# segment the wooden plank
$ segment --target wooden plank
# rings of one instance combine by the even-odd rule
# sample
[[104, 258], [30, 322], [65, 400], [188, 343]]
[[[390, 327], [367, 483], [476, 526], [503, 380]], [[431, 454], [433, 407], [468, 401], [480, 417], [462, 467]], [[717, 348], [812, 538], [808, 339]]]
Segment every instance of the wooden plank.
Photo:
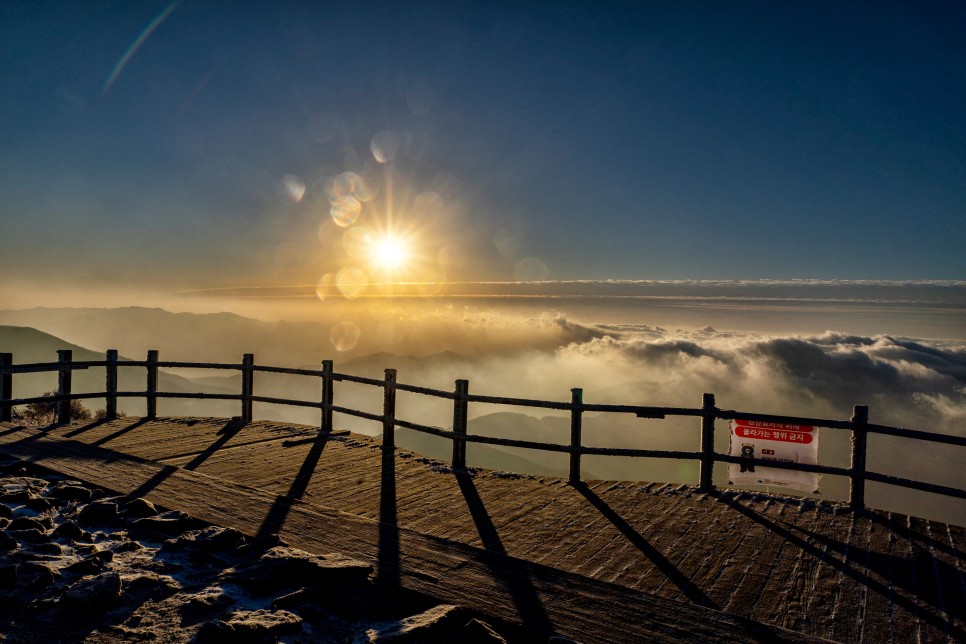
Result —
[[[851, 512], [842, 512], [826, 504], [819, 504], [822, 521], [818, 528], [810, 534], [794, 529], [793, 534], [806, 538], [816, 557], [814, 573], [808, 584], [804, 615], [807, 632], [816, 636], [827, 637], [829, 624], [835, 619], [836, 594], [851, 577], [843, 572], [850, 570], [845, 563], [844, 552], [845, 548], [839, 537], [848, 535]], [[851, 620], [852, 616], [844, 617], [840, 615], [838, 619]]]
[[860, 630], [861, 602], [863, 588], [862, 579], [855, 561], [855, 552], [862, 547], [860, 525], [863, 518], [855, 512], [847, 512], [848, 525], [845, 539], [841, 546], [841, 564], [848, 569], [857, 571], [855, 576], [839, 575], [836, 586], [832, 591], [831, 612], [827, 621], [827, 630], [824, 637], [837, 641], [843, 641], [851, 636], [855, 638]]
[[[219, 525], [236, 528], [252, 535], [259, 516], [268, 516], [281, 504], [287, 511], [280, 533], [295, 545], [313, 552], [339, 552], [374, 562], [381, 576], [394, 572], [401, 587], [464, 605], [527, 628], [540, 635], [559, 634], [588, 641], [621, 642], [631, 640], [756, 642], [763, 640], [798, 642], [810, 639], [719, 612], [666, 601], [579, 576], [352, 516], [344, 513], [291, 500], [176, 467], [132, 459], [118, 453], [51, 436], [0, 437], [6, 453], [125, 494], [137, 494]], [[397, 557], [387, 557], [378, 547], [387, 530], [395, 533]]]
[[734, 526], [736, 521], [733, 510], [710, 495], [697, 495], [695, 501], [706, 518], [702, 521], [703, 527], [701, 532], [691, 536], [690, 541], [692, 545], [677, 559], [671, 561], [687, 579], [711, 599], [709, 592], [712, 584], [710, 571], [722, 567], [733, 558], [741, 539], [735, 537]]
[[[231, 436], [218, 435], [226, 420], [202, 420], [187, 426], [184, 419], [161, 419], [139, 425], [107, 441], [103, 439], [139, 421], [121, 418], [118, 422], [28, 430], [0, 423], [0, 444], [16, 444], [20, 450], [58, 440], [80, 451], [85, 442], [99, 443], [108, 460], [129, 458], [107, 447], [129, 445], [138, 455], [176, 452], [185, 446], [153, 445], [183, 439], [193, 451], [167, 462], [142, 481], [143, 490], [176, 494], [164, 486], [184, 475], [213, 475], [273, 500], [266, 511], [249, 513], [247, 528], [251, 533], [286, 530], [301, 510], [365, 514], [361, 519], [386, 519], [367, 546], [383, 562], [388, 580], [420, 577], [405, 565], [411, 554], [401, 547], [404, 533], [479, 549], [488, 578], [477, 582], [480, 593], [502, 588], [502, 597], [535, 624], [548, 620], [537, 583], [523, 578], [510, 585], [490, 556], [504, 557], [529, 570], [534, 565], [639, 590], [646, 590], [695, 603], [728, 606], [731, 612], [825, 636], [877, 642], [909, 638], [966, 640], [962, 622], [964, 609], [963, 528], [942, 525], [942, 541], [931, 536], [940, 524], [917, 521], [891, 522], [885, 513], [832, 513], [828, 504], [747, 493], [718, 492], [707, 497], [686, 486], [592, 482], [576, 488], [555, 479], [506, 479], [482, 471], [461, 488], [456, 474], [434, 471], [425, 460], [397, 455], [392, 460], [394, 479], [383, 482], [383, 453], [378, 443], [362, 436], [330, 437], [320, 451], [310, 442], [317, 429], [258, 421]], [[212, 512], [227, 512], [235, 501], [214, 498]], [[170, 466], [175, 464], [195, 466], [194, 473]], [[87, 467], [63, 458], [66, 467]], [[383, 501], [385, 492], [391, 492], [395, 503]]]
[[869, 513], [869, 545], [866, 552], [861, 555], [862, 564], [866, 571], [864, 608], [862, 612], [862, 641], [871, 644], [894, 641], [890, 617], [892, 597], [891, 586], [891, 545], [892, 537], [891, 516], [887, 513]]

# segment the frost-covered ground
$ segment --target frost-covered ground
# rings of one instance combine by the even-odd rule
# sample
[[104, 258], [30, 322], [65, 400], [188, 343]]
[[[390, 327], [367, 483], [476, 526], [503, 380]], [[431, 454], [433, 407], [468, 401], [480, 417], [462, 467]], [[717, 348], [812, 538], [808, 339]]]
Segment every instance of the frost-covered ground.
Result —
[[0, 462], [0, 640], [13, 642], [216, 641], [354, 642], [387, 641], [505, 642], [493, 627], [462, 607], [442, 605], [375, 583], [370, 565], [338, 554], [314, 555], [287, 546], [276, 534], [252, 541], [235, 530], [208, 525], [184, 514], [155, 507], [145, 499], [116, 496], [108, 492], [19, 462]]

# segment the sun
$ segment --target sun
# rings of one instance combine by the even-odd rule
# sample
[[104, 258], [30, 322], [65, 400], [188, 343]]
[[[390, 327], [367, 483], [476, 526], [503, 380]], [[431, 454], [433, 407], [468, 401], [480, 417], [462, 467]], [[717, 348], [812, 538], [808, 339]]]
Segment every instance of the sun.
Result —
[[388, 273], [394, 273], [403, 269], [411, 258], [411, 251], [409, 241], [397, 235], [385, 234], [371, 238], [369, 246], [369, 260], [374, 269]]

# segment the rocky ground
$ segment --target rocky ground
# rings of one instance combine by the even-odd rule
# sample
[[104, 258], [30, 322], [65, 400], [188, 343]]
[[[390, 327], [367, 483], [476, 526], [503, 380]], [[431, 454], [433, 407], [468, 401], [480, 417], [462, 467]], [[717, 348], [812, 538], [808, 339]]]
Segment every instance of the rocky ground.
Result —
[[245, 642], [497, 642], [533, 639], [460, 606], [438, 605], [430, 599], [379, 585], [369, 564], [336, 554], [315, 555], [289, 547], [275, 534], [254, 541], [234, 530], [208, 525], [179, 512], [156, 507], [145, 499], [124, 497], [16, 461], [0, 463], [0, 640], [11, 642], [222, 641]]

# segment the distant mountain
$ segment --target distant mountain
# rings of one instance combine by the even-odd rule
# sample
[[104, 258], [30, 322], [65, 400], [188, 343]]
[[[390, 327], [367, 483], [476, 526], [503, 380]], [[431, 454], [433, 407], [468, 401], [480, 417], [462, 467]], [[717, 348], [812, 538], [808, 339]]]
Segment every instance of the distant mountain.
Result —
[[[72, 349], [72, 361], [102, 361], [106, 355], [66, 341], [53, 335], [29, 327], [0, 326], [0, 351], [12, 353], [15, 364], [57, 362], [57, 349]], [[239, 405], [226, 401], [198, 401], [183, 399], [162, 399], [158, 404], [161, 413], [169, 415], [237, 415]], [[14, 374], [13, 389], [15, 398], [35, 397], [57, 388], [57, 372]], [[208, 385], [200, 385], [192, 380], [159, 369], [158, 386], [160, 391], [173, 393], [199, 391], [210, 393], [236, 393], [240, 390]], [[106, 376], [104, 368], [74, 369], [72, 379], [72, 391], [77, 392], [103, 392], [106, 387]], [[146, 371], [142, 368], [123, 367], [118, 369], [118, 387], [120, 391], [144, 391], [146, 387]], [[144, 414], [144, 400], [139, 398], [121, 398], [118, 403], [119, 409], [133, 415]], [[104, 407], [104, 399], [88, 399], [84, 404], [91, 408]], [[129, 359], [122, 355], [121, 360]]]
[[38, 308], [0, 312], [0, 324], [6, 324], [32, 327], [95, 350], [117, 349], [123, 354], [141, 359], [149, 349], [158, 349], [162, 360], [205, 361], [240, 363], [244, 353], [255, 353], [258, 363], [285, 366], [301, 365], [314, 358], [320, 360], [335, 353], [329, 339], [330, 325], [313, 322], [266, 322], [228, 313], [195, 314], [191, 313], [173, 313], [159, 308], [125, 307], [108, 309], [90, 308]]

